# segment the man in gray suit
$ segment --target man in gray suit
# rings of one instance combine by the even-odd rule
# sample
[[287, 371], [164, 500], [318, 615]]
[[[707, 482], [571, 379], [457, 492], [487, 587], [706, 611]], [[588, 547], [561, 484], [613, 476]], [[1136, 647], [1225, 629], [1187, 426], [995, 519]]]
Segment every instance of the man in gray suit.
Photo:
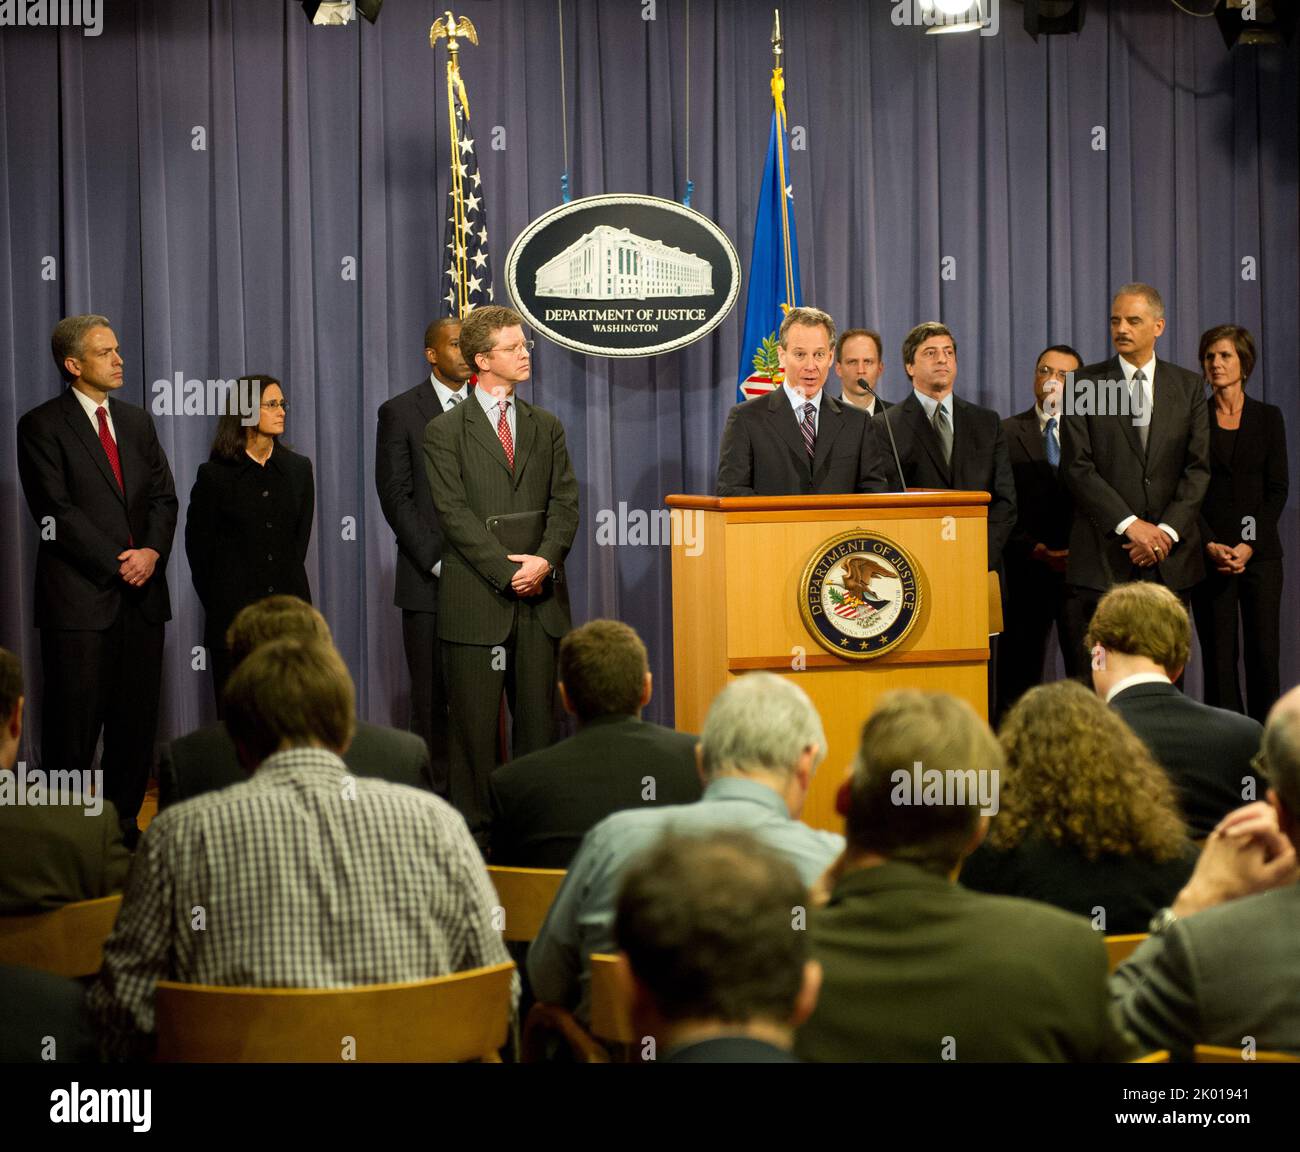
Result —
[[1267, 803], [1256, 802], [1229, 814], [1209, 837], [1191, 879], [1170, 908], [1160, 911], [1152, 922], [1150, 938], [1111, 977], [1111, 990], [1126, 1025], [1148, 1047], [1187, 1056], [1196, 1043], [1240, 1047], [1245, 1061], [1258, 1049], [1300, 1053], [1300, 889], [1295, 844], [1300, 841], [1300, 688], [1294, 688], [1273, 707], [1264, 732], [1262, 764], [1272, 781]]
[[468, 401], [428, 424], [424, 442], [427, 473], [444, 540], [438, 621], [450, 711], [450, 797], [481, 845], [486, 842], [489, 820], [488, 778], [497, 760], [498, 715], [504, 688], [513, 722], [513, 752], [522, 756], [552, 743], [557, 645], [571, 625], [563, 565], [578, 526], [578, 486], [567, 451], [563, 427], [555, 416], [518, 398], [515, 389], [530, 376], [532, 341], [525, 338], [521, 315], [506, 307], [479, 307], [461, 322], [460, 350], [478, 378]]
[[[159, 765], [159, 809], [246, 780], [249, 775], [241, 765], [233, 740], [224, 724], [213, 724], [180, 737], [163, 748]], [[264, 598], [242, 609], [227, 631], [226, 641], [234, 669], [261, 646], [283, 638], [334, 644], [328, 624], [318, 610], [295, 596], [278, 595]], [[352, 741], [341, 755], [350, 773], [432, 791], [430, 756], [424, 740], [415, 734], [357, 721]]]
[[1185, 600], [1204, 573], [1198, 517], [1210, 480], [1208, 412], [1201, 375], [1155, 358], [1155, 345], [1165, 326], [1163, 301], [1150, 285], [1135, 283], [1120, 287], [1112, 303], [1110, 328], [1117, 355], [1108, 361], [1081, 368], [1066, 385], [1062, 408], [1060, 473], [1074, 500], [1075, 512], [1068, 546], [1066, 619], [1068, 648], [1078, 653], [1089, 621], [1102, 594], [1112, 585], [1136, 579], [1160, 581]]

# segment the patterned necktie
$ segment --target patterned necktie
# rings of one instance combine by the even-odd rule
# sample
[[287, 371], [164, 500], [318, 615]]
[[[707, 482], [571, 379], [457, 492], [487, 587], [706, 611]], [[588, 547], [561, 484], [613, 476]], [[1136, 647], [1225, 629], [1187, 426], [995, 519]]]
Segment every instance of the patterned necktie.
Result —
[[458, 393], [451, 393], [448, 398], [446, 411], [450, 411], [462, 401], [464, 397]]
[[509, 466], [513, 471], [514, 463], [514, 446], [508, 420], [508, 403], [500, 400], [499, 405], [500, 414], [497, 424], [497, 434], [504, 449]]
[[108, 426], [106, 407], [102, 406], [96, 408], [99, 438], [106, 454], [119, 489], [124, 495], [124, 485], [118, 449]]
[[1046, 458], [1049, 464], [1054, 470], [1058, 468], [1060, 461], [1060, 446], [1055, 434], [1057, 426], [1057, 418], [1053, 416], [1048, 418], [1044, 431], [1045, 440], [1044, 445]]
[[1133, 376], [1130, 390], [1132, 419], [1137, 427], [1142, 448], [1146, 452], [1149, 436], [1151, 409], [1148, 399], [1148, 395], [1144, 386], [1146, 378], [1142, 369], [1138, 369]]
[[950, 465], [953, 441], [952, 431], [947, 412], [941, 403], [936, 408], [933, 420], [934, 429], [939, 439], [946, 465]]
[[816, 433], [815, 421], [816, 417], [816, 407], [810, 402], [806, 402], [802, 409], [803, 416], [800, 422], [800, 429], [808, 455], [811, 459], [815, 455]]

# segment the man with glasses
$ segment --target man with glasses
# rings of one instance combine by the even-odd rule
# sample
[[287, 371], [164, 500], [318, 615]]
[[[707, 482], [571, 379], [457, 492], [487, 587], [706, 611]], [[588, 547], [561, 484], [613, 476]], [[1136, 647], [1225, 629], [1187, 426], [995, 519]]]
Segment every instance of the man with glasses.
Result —
[[515, 389], [530, 376], [532, 340], [525, 340], [521, 315], [506, 307], [475, 308], [461, 323], [460, 350], [478, 377], [468, 400], [428, 424], [424, 439], [426, 469], [443, 537], [438, 619], [449, 705], [449, 777], [451, 802], [461, 811], [481, 848], [486, 849], [489, 823], [488, 781], [497, 756], [498, 717], [503, 689], [511, 712], [514, 756], [547, 747], [553, 740], [553, 713], [558, 641], [572, 626], [562, 567], [578, 525], [578, 486], [567, 451], [563, 427], [554, 415], [518, 399]]
[[822, 392], [833, 358], [834, 324], [830, 316], [819, 309], [802, 307], [789, 310], [778, 333], [778, 357], [785, 381], [772, 392], [735, 406], [730, 412], [722, 440], [716, 488], [718, 496], [797, 495], [882, 492], [887, 490], [873, 426], [864, 412]]

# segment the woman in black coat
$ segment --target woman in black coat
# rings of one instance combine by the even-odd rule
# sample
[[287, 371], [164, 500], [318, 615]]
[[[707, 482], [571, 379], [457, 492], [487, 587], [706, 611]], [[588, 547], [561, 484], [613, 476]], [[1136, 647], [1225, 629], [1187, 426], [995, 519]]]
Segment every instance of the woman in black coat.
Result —
[[[1193, 606], [1204, 666], [1204, 699], [1207, 704], [1249, 714], [1262, 724], [1280, 693], [1280, 611], [1283, 582], [1283, 553], [1277, 525], [1288, 496], [1288, 468], [1284, 421], [1281, 409], [1246, 396], [1245, 385], [1257, 360], [1251, 333], [1236, 325], [1222, 325], [1207, 330], [1200, 339], [1200, 361], [1212, 391], [1209, 404], [1211, 481], [1202, 506], [1200, 525], [1207, 555], [1207, 578], [1193, 591]], [[1238, 616], [1244, 634], [1246, 697], [1244, 708], [1238, 673]]]
[[184, 540], [193, 583], [206, 612], [205, 638], [220, 715], [222, 691], [231, 670], [224, 634], [238, 611], [270, 594], [285, 593], [312, 600], [305, 565], [314, 512], [314, 482], [311, 461], [281, 444], [287, 408], [281, 383], [270, 376], [254, 376], [254, 398], [260, 402], [257, 423], [245, 427], [238, 413], [221, 416], [208, 462], [200, 466], [190, 499]]

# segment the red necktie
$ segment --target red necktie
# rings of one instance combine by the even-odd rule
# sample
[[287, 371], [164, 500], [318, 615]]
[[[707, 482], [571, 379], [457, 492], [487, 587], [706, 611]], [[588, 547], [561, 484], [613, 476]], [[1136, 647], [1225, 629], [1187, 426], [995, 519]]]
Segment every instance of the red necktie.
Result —
[[514, 447], [507, 416], [508, 408], [507, 402], [500, 400], [499, 405], [500, 412], [497, 427], [497, 434], [501, 442], [506, 455], [509, 466], [513, 471], [514, 461]]
[[106, 454], [120, 491], [124, 493], [124, 486], [118, 450], [117, 446], [108, 427], [106, 406], [96, 407], [96, 414], [98, 421], [99, 438]]

